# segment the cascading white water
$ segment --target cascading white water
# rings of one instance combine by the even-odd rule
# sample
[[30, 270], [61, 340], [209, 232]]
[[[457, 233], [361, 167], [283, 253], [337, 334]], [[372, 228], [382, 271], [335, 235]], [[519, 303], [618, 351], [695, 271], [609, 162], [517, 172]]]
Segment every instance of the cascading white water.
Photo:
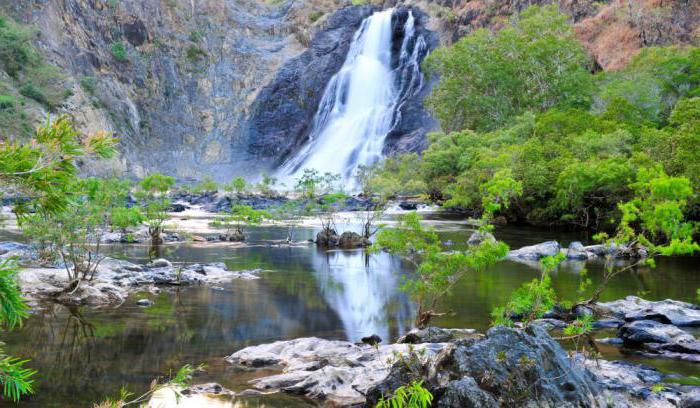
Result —
[[364, 20], [354, 37], [344, 64], [338, 73], [334, 75], [327, 86], [314, 119], [308, 142], [300, 151], [280, 168], [278, 175], [281, 179], [291, 181], [307, 168], [341, 175], [346, 185], [352, 185], [359, 165], [371, 165], [381, 157], [386, 137], [399, 120], [398, 113], [401, 104], [422, 86], [422, 76], [419, 70], [419, 60], [425, 48], [423, 37], [415, 38], [415, 21], [411, 11], [403, 27], [404, 34], [398, 66], [392, 70], [392, 22], [393, 8], [375, 13]]

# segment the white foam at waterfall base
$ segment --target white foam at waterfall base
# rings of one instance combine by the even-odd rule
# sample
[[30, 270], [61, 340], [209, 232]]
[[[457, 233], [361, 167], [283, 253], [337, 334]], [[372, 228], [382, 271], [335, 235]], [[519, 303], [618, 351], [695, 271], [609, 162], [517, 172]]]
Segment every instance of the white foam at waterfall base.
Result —
[[[396, 85], [396, 76], [405, 72], [406, 65], [415, 64], [414, 71], [418, 72], [418, 52], [409, 52], [410, 40], [415, 34], [412, 12], [404, 25], [404, 37], [400, 57], [400, 65], [396, 70], [391, 69], [392, 23], [393, 8], [375, 13], [364, 21], [356, 33], [345, 61], [339, 72], [331, 79], [324, 92], [306, 145], [280, 168], [277, 176], [288, 186], [294, 186], [294, 180], [300, 176], [304, 169], [315, 169], [323, 173], [328, 172], [341, 175], [346, 188], [354, 189], [357, 170], [360, 165], [370, 165], [381, 158], [386, 136], [395, 124], [400, 103], [406, 96], [406, 91]], [[410, 87], [414, 86], [415, 78], [410, 78]]]

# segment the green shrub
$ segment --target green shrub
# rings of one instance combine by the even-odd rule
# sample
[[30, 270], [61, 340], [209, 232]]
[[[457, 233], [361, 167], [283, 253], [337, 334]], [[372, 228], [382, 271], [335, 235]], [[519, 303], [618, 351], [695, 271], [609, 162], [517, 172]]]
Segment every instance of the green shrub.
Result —
[[14, 111], [16, 100], [13, 96], [7, 95], [0, 95], [0, 111]]
[[124, 43], [120, 41], [121, 42], [116, 42], [111, 44], [110, 48], [110, 52], [113, 58], [117, 61], [122, 62], [127, 61], [127, 52]]
[[31, 99], [43, 104], [48, 104], [48, 101], [44, 93], [31, 82], [27, 82], [19, 88], [19, 92], [24, 96]]
[[0, 67], [9, 75], [14, 78], [17, 78], [20, 72], [27, 66], [39, 63], [39, 58], [32, 44], [32, 40], [34, 36], [34, 30], [25, 27], [18, 24], [8, 17], [0, 16]]
[[592, 78], [586, 67], [588, 59], [582, 45], [575, 36], [567, 16], [559, 12], [555, 6], [531, 6], [511, 20], [511, 25], [495, 33], [487, 29], [479, 29], [461, 39], [450, 47], [443, 47], [436, 50], [427, 58], [424, 65], [428, 72], [439, 76], [440, 80], [426, 102], [440, 121], [443, 129], [452, 130], [470, 129], [482, 131], [495, 129], [527, 111], [543, 111], [555, 107], [587, 107], [590, 103], [592, 87]]
[[186, 58], [191, 64], [195, 64], [199, 62], [201, 58], [207, 57], [207, 53], [199, 47], [191, 45], [186, 49], [185, 54]]
[[321, 18], [324, 14], [322, 11], [316, 10], [318, 11], [314, 11], [309, 14], [309, 21], [312, 23], [316, 22], [317, 20]]
[[80, 79], [80, 84], [83, 89], [84, 90], [91, 95], [95, 95], [96, 85], [96, 81], [94, 77], [90, 76], [87, 76]]

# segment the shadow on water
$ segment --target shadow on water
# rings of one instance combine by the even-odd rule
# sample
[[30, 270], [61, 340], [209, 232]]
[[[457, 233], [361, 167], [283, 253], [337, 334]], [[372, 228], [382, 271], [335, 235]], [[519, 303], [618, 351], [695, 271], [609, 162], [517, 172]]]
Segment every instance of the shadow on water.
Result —
[[[136, 392], [144, 391], [151, 380], [187, 363], [205, 363], [210, 367], [196, 382], [216, 381], [234, 390], [247, 389], [247, 381], [266, 372], [241, 370], [225, 363], [222, 358], [243, 347], [283, 339], [310, 336], [356, 341], [363, 336], [377, 334], [385, 340], [393, 340], [410, 328], [415, 307], [398, 288], [404, 276], [411, 273], [409, 265], [387, 254], [368, 255], [363, 251], [321, 251], [310, 245], [289, 246], [270, 243], [285, 239], [286, 229], [282, 227], [265, 227], [251, 230], [248, 246], [224, 244], [165, 244], [160, 249], [160, 256], [180, 263], [225, 262], [231, 270], [263, 269], [262, 280], [236, 280], [218, 287], [196, 286], [163, 290], [158, 296], [145, 292], [133, 295], [119, 308], [79, 309], [47, 304], [28, 319], [24, 327], [4, 335], [9, 353], [32, 359], [31, 366], [39, 370], [38, 394], [23, 405], [34, 407], [84, 407], [109, 395], [116, 395], [121, 384]], [[502, 262], [488, 270], [468, 275], [458, 283], [452, 296], [444, 300], [444, 307], [458, 313], [434, 322], [446, 327], [488, 328], [490, 311], [507, 300], [511, 292], [525, 282], [538, 276], [537, 267], [509, 262]], [[641, 269], [614, 279], [605, 295], [606, 300], [639, 293], [650, 299], [672, 298], [691, 302], [700, 283], [697, 258], [659, 259], [657, 269]], [[565, 245], [574, 240], [585, 241], [585, 237], [569, 232], [499, 227], [496, 235], [514, 247], [555, 239]], [[697, 365], [668, 360], [654, 360], [622, 354], [614, 347], [602, 346], [602, 352], [608, 358], [650, 363], [665, 371], [686, 374], [697, 374]], [[576, 299], [581, 264], [567, 263], [552, 275], [553, 286], [565, 299]], [[463, 247], [471, 231], [462, 223], [438, 218], [429, 221], [454, 248]], [[285, 407], [308, 406], [309, 402], [283, 395], [276, 395], [239, 400], [236, 406]], [[111, 255], [141, 263], [149, 262], [148, 245], [118, 245], [110, 248]], [[588, 264], [588, 275], [596, 284], [602, 275], [602, 265]], [[306, 228], [296, 232], [299, 240], [313, 237], [314, 229]], [[141, 297], [153, 300], [154, 306], [143, 308], [135, 305]]]

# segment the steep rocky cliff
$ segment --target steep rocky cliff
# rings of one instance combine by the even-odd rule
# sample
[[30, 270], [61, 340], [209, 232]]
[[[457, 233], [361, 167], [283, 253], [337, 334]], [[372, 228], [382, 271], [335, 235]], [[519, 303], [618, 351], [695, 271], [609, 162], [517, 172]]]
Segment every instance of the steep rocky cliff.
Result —
[[[507, 23], [507, 18], [530, 5], [555, 2], [573, 18], [579, 37], [589, 50], [597, 69], [619, 69], [643, 46], [683, 43], [697, 44], [700, 31], [700, 3], [692, 0], [392, 0], [368, 2], [372, 5], [350, 7], [350, 0], [0, 0], [0, 13], [37, 28], [35, 43], [47, 62], [60, 68], [66, 90], [64, 102], [50, 109], [55, 113], [69, 113], [83, 132], [109, 130], [121, 139], [121, 156], [106, 169], [86, 166], [87, 171], [108, 171], [138, 177], [155, 170], [171, 173], [181, 179], [198, 179], [210, 174], [222, 182], [235, 174], [251, 174], [271, 169], [286, 155], [301, 146], [326, 83], [342, 63], [352, 36], [362, 19], [378, 8], [392, 6], [415, 7], [421, 29], [433, 33], [431, 46], [450, 43], [478, 27], [498, 28]], [[428, 82], [416, 100], [402, 106], [402, 120], [387, 138], [386, 152], [421, 149], [425, 144], [425, 131], [437, 125], [423, 109], [420, 99], [431, 89]], [[26, 112], [17, 128], [25, 130], [44, 118], [48, 107], [24, 97], [22, 104]], [[16, 128], [0, 122], [11, 137]], [[6, 72], [0, 72], [0, 82], [11, 82]], [[20, 96], [17, 89], [6, 91], [3, 87], [0, 92]]]

